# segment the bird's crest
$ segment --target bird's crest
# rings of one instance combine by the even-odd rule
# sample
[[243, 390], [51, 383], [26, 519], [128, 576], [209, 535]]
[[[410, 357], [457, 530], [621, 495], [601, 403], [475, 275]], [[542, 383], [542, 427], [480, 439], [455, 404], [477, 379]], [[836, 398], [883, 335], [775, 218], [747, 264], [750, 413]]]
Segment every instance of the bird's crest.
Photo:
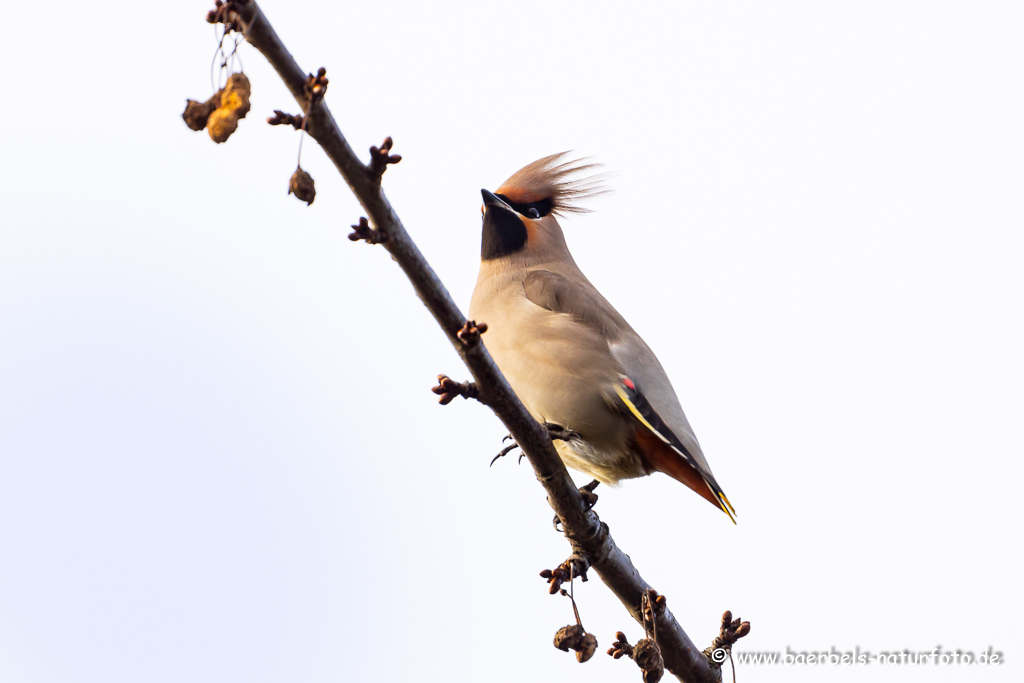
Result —
[[603, 184], [607, 176], [601, 174], [579, 175], [600, 168], [600, 163], [585, 163], [586, 159], [561, 160], [570, 152], [562, 152], [538, 160], [515, 172], [496, 192], [517, 203], [526, 204], [550, 199], [552, 204], [551, 213], [562, 215], [566, 213], [585, 213], [590, 210], [580, 206], [578, 202], [610, 192]]

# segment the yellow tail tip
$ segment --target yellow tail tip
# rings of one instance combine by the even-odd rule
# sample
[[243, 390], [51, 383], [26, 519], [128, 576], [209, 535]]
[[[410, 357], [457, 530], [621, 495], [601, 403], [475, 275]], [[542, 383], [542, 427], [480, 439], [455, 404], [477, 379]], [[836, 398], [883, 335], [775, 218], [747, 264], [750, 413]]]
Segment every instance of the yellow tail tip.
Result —
[[735, 510], [724, 493], [716, 493], [717, 497], [719, 500], [719, 507], [727, 514], [734, 525], [737, 524], [735, 517]]

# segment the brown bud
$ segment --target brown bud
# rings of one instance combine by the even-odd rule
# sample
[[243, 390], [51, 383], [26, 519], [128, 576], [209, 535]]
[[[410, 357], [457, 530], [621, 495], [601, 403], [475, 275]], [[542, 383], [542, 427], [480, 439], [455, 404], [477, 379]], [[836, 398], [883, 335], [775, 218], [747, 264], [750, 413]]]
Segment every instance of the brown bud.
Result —
[[750, 630], [750, 622], [742, 622], [735, 632], [736, 639], [741, 638], [749, 634]]
[[315, 198], [315, 186], [312, 177], [299, 166], [290, 179], [288, 194], [294, 194], [299, 200], [307, 202], [307, 206], [312, 204]]
[[544, 569], [539, 574], [541, 578], [548, 579], [552, 578], [553, 575], [550, 569]]
[[628, 656], [632, 657], [633, 653], [633, 648], [628, 642], [626, 636], [623, 632], [620, 631], [615, 633], [616, 639], [611, 648], [606, 653], [615, 659], [619, 659], [623, 656]]

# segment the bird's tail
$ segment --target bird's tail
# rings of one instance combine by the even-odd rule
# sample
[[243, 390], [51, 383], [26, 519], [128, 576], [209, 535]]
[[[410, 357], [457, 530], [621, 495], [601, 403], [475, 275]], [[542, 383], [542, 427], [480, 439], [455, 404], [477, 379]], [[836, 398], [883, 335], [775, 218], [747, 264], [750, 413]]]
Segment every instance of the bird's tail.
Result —
[[712, 474], [695, 459], [685, 446], [671, 431], [635, 385], [626, 377], [616, 389], [620, 399], [638, 423], [636, 432], [635, 443], [651, 467], [668, 475], [687, 486], [727, 514], [732, 522], [736, 523], [735, 510]]

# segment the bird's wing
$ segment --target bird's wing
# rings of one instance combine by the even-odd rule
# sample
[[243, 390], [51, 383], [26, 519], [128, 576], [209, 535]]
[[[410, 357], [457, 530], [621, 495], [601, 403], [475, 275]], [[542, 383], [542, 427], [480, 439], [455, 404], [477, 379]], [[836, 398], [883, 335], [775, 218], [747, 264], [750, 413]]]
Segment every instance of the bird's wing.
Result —
[[581, 324], [596, 328], [608, 344], [610, 354], [622, 369], [622, 379], [614, 389], [623, 406], [643, 426], [637, 434], [645, 453], [655, 468], [682, 482], [722, 509], [732, 518], [734, 510], [713, 475], [667, 376], [653, 352], [603, 296], [580, 274], [572, 278], [550, 271], [537, 269], [530, 272], [523, 281], [526, 297], [537, 306], [570, 316]]
[[527, 299], [538, 306], [554, 312], [568, 315], [582, 324], [595, 328], [607, 339], [618, 337], [624, 327], [629, 327], [619, 314], [580, 273], [581, 281], [575, 281], [557, 273], [546, 270], [531, 270], [525, 277], [523, 284]]

